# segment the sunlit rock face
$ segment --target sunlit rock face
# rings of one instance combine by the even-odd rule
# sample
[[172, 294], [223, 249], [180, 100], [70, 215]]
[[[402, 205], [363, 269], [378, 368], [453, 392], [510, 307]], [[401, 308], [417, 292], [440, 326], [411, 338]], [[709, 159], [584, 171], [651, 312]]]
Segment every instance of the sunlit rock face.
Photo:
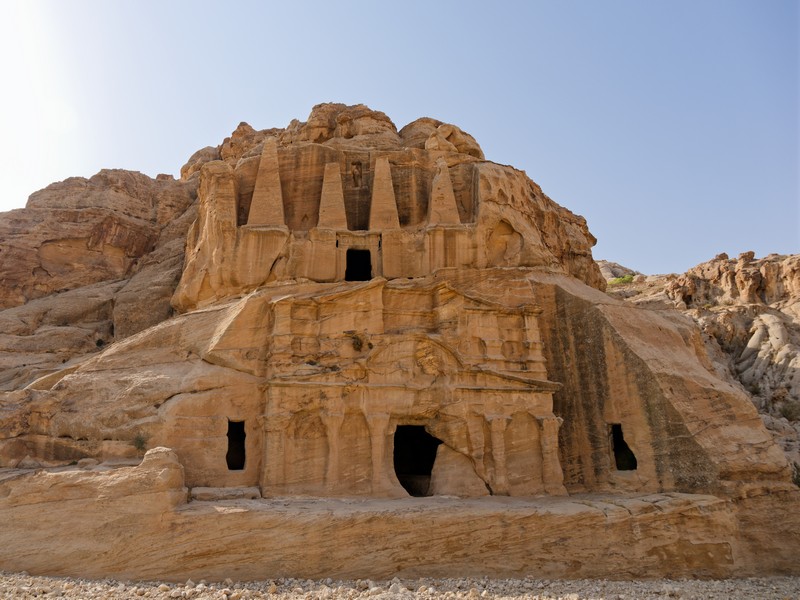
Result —
[[200, 216], [189, 237], [185, 270], [174, 299], [176, 307], [186, 310], [279, 281], [341, 282], [355, 277], [392, 279], [425, 277], [443, 269], [473, 270], [497, 267], [535, 267], [578, 278], [592, 287], [604, 288], [605, 282], [590, 256], [593, 239], [583, 219], [554, 204], [522, 171], [485, 161], [476, 141], [457, 127], [424, 118], [412, 123], [398, 133], [386, 116], [361, 106], [323, 105], [316, 107], [306, 123], [259, 135], [243, 124], [223, 146], [224, 160], [212, 160], [185, 170], [200, 171]]
[[[770, 255], [757, 259], [751, 250], [732, 259], [723, 253], [680, 274], [647, 276], [638, 275], [618, 265], [615, 273], [600, 261], [601, 270], [605, 269], [607, 279], [611, 280], [610, 293], [640, 307], [673, 307], [691, 317], [699, 326], [716, 369], [725, 377], [739, 381], [750, 396], [768, 429], [784, 451], [800, 480], [800, 255]], [[632, 276], [626, 280], [613, 278], [628, 274]]]
[[[652, 525], [658, 548], [649, 550], [661, 573], [727, 573], [736, 565], [755, 565], [751, 546], [770, 546], [768, 524], [754, 518], [750, 541], [737, 541], [735, 511], [723, 500], [702, 495], [765, 497], [770, 489], [785, 507], [796, 501], [788, 464], [740, 387], [713, 367], [698, 329], [679, 312], [635, 308], [604, 293], [605, 281], [590, 252], [595, 241], [582, 218], [555, 204], [522, 171], [487, 161], [474, 138], [454, 125], [423, 117], [398, 131], [387, 116], [363, 106], [328, 104], [315, 107], [306, 122], [260, 132], [243, 123], [220, 146], [195, 153], [172, 185], [198, 198], [183, 214], [197, 217], [189, 228], [168, 230], [186, 246], [182, 268], [171, 280], [171, 312], [117, 336], [114, 302], [126, 284], [101, 281], [94, 295], [68, 291], [74, 309], [66, 316], [89, 328], [90, 316], [108, 325], [101, 345], [65, 353], [65, 363], [15, 375], [4, 394], [0, 426], [0, 463], [7, 467], [65, 465], [75, 461], [135, 458], [154, 446], [182, 468], [182, 479], [169, 489], [195, 502], [250, 502], [297, 496], [391, 501], [413, 496], [472, 499], [505, 496], [520, 504], [539, 496], [566, 502], [552, 513], [546, 507], [515, 535], [528, 544], [542, 514], [560, 524], [551, 531], [570, 531], [570, 515], [589, 513], [563, 497], [580, 493], [652, 497], [623, 511], [632, 520], [667, 501], [670, 516]], [[48, 315], [49, 305], [24, 305], [4, 317], [23, 335], [35, 314]], [[144, 278], [127, 298], [144, 315], [165, 301], [151, 302]], [[689, 561], [669, 533], [676, 522], [702, 551]], [[191, 528], [192, 509], [165, 507], [152, 512]], [[383, 575], [410, 558], [400, 550], [379, 568]], [[316, 572], [342, 573], [332, 556]], [[500, 557], [480, 572], [507, 573]], [[686, 506], [714, 518], [689, 519]], [[491, 519], [502, 519], [506, 505], [494, 506]], [[598, 532], [612, 530], [589, 518]], [[362, 522], [351, 534], [367, 534]], [[299, 563], [292, 573], [310, 573]], [[97, 311], [81, 311], [93, 301]]]

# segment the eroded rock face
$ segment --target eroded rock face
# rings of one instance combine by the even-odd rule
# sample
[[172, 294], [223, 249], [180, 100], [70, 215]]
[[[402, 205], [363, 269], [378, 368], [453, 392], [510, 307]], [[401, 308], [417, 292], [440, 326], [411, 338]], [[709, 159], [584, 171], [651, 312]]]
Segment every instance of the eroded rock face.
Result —
[[734, 259], [722, 254], [679, 275], [654, 276], [610, 288], [613, 294], [623, 296], [635, 304], [672, 306], [691, 316], [700, 327], [719, 371], [727, 373], [739, 381], [750, 395], [768, 427], [784, 449], [800, 475], [800, 255], [771, 255], [757, 260], [752, 252], [747, 252]]
[[173, 311], [170, 301], [181, 272], [186, 233], [195, 215], [196, 179], [178, 182], [170, 177], [150, 178], [139, 173], [108, 169], [89, 179], [73, 178], [50, 186], [32, 195], [26, 208], [0, 214], [0, 310], [0, 375], [0, 390], [17, 390], [48, 374], [68, 367], [116, 340], [123, 339], [169, 317]]
[[[101, 461], [139, 458], [147, 447], [164, 447], [126, 476], [137, 479], [159, 460], [169, 485], [153, 488], [172, 500], [147, 513], [145, 531], [159, 521], [203, 537], [207, 503], [250, 503], [228, 525], [231, 531], [262, 530], [272, 521], [260, 502], [298, 496], [365, 499], [367, 511], [337, 510], [356, 537], [385, 538], [371, 524], [388, 503], [414, 496], [481, 498], [510, 495], [518, 504], [521, 527], [511, 536], [527, 549], [515, 568], [566, 574], [538, 555], [541, 526], [554, 541], [579, 525], [563, 525], [577, 514], [593, 535], [614, 530], [618, 518], [635, 529], [649, 523], [633, 546], [648, 554], [631, 574], [656, 565], [670, 573], [724, 574], [761, 565], [752, 549], [773, 549], [781, 570], [792, 566], [784, 551], [800, 534], [795, 523], [778, 534], [752, 513], [751, 504], [768, 505], [769, 494], [788, 504], [771, 509], [790, 512], [797, 503], [789, 466], [743, 389], [717, 364], [692, 320], [676, 311], [650, 311], [607, 296], [602, 274], [590, 256], [593, 239], [584, 220], [557, 205], [520, 171], [485, 160], [477, 141], [456, 126], [422, 118], [398, 131], [388, 116], [361, 106], [328, 104], [316, 106], [306, 122], [260, 132], [244, 123], [217, 148], [201, 149], [182, 170], [182, 180], [152, 183], [164, 194], [188, 193], [183, 212], [163, 219], [154, 208], [155, 241], [144, 243], [122, 219], [98, 219], [82, 244], [61, 244], [62, 250], [109, 246], [136, 263], [104, 266], [89, 283], [0, 312], [7, 329], [0, 425], [0, 467], [21, 467], [102, 469]], [[229, 564], [219, 555], [212, 566], [149, 552], [127, 572], [103, 562], [100, 570], [144, 577], [154, 560], [180, 575]], [[383, 576], [408, 564], [409, 574], [452, 567], [453, 552], [434, 562], [391, 551], [368, 573]], [[399, 509], [391, 515], [404, 546], [421, 549], [424, 535], [409, 528], [412, 513]], [[317, 571], [287, 558], [293, 573], [352, 573], [334, 564], [340, 555], [326, 549]], [[424, 523], [441, 523], [451, 535], [470, 535], [443, 510], [424, 510]], [[578, 542], [573, 551], [601, 566], [580, 573], [607, 573], [616, 562]], [[11, 504], [0, 498], [9, 522], [27, 523], [31, 516], [17, 495]], [[80, 478], [83, 492], [105, 487], [101, 479], [67, 472], [54, 485]], [[598, 510], [563, 498], [574, 493], [606, 494]], [[22, 489], [32, 493], [52, 480], [26, 473]], [[503, 523], [502, 501], [486, 512], [492, 523]], [[285, 511], [299, 537], [309, 533], [291, 510]], [[501, 559], [479, 572], [508, 573]], [[735, 532], [744, 521], [754, 524], [747, 540]], [[31, 358], [23, 369], [12, 358], [20, 350]], [[59, 334], [57, 351], [46, 353], [47, 338]], [[346, 528], [333, 527], [320, 534], [339, 539]], [[474, 552], [465, 554], [465, 569], [480, 564]], [[554, 504], [529, 504], [535, 496], [548, 496]], [[481, 513], [478, 505], [462, 505], [465, 515]], [[163, 308], [168, 291], [176, 314]], [[179, 481], [174, 475], [173, 462], [184, 467]]]
[[389, 278], [422, 277], [444, 268], [537, 267], [574, 276], [601, 290], [605, 282], [590, 257], [594, 241], [583, 219], [556, 205], [520, 171], [485, 161], [476, 140], [455, 126], [428, 119], [417, 120], [398, 133], [388, 117], [361, 106], [326, 105], [316, 106], [306, 123], [293, 123], [284, 131], [256, 132], [243, 123], [221, 149], [221, 161], [205, 162], [200, 175], [200, 218], [188, 239], [186, 268], [173, 302], [178, 309], [187, 310], [272, 283], [300, 278], [323, 282], [346, 280], [347, 254], [354, 251], [369, 252], [371, 275]]
[[193, 203], [193, 184], [167, 180], [154, 180], [138, 173], [118, 170], [104, 170], [89, 179], [73, 178], [52, 185], [31, 195], [26, 208], [5, 213], [0, 220], [0, 308], [17, 306], [33, 299], [103, 281], [126, 279], [139, 270], [136, 262], [170, 239], [162, 239], [162, 230]]

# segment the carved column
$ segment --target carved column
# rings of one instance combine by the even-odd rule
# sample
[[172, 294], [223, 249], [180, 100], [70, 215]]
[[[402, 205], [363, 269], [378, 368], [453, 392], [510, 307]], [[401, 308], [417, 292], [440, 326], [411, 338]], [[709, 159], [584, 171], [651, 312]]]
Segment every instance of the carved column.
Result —
[[261, 481], [262, 494], [267, 495], [270, 489], [279, 489], [285, 485], [286, 479], [285, 469], [286, 461], [286, 446], [285, 442], [286, 430], [290, 421], [290, 414], [275, 415], [262, 416], [265, 442], [264, 446], [263, 469]]
[[476, 472], [485, 482], [489, 482], [490, 479], [486, 469], [485, 460], [485, 448], [484, 425], [485, 421], [482, 415], [470, 411], [465, 417], [467, 427], [469, 447], [471, 455], [474, 461]]
[[322, 412], [320, 417], [326, 429], [328, 447], [327, 466], [325, 480], [325, 486], [328, 491], [332, 491], [338, 488], [339, 480], [340, 431], [344, 420], [344, 414], [340, 413], [330, 414]]
[[487, 416], [490, 426], [493, 459], [495, 472], [494, 477], [494, 484], [491, 489], [495, 495], [509, 495], [509, 487], [507, 473], [505, 438], [505, 432], [510, 418], [506, 416]]
[[552, 417], [542, 417], [538, 420], [541, 425], [541, 434], [540, 439], [542, 451], [542, 459], [543, 481], [546, 493], [553, 495], [566, 495], [567, 493], [563, 483], [563, 474], [560, 463], [558, 448], [558, 432], [562, 420], [554, 416]]
[[386, 446], [390, 417], [388, 414], [372, 414], [366, 416], [370, 434], [372, 470], [372, 489], [374, 494], [391, 491], [394, 487], [389, 479], [385, 462]]

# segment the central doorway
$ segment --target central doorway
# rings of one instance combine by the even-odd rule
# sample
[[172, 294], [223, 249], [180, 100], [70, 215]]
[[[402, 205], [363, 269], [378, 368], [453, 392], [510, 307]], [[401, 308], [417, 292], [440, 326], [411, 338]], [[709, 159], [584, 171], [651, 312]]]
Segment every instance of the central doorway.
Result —
[[398, 425], [394, 435], [394, 469], [399, 482], [410, 495], [418, 497], [429, 495], [429, 489], [432, 470], [438, 447], [442, 442], [427, 432], [423, 426], [413, 425]]
[[372, 275], [371, 254], [369, 249], [351, 249], [346, 250], [346, 262], [345, 281], [367, 281], [372, 279]]

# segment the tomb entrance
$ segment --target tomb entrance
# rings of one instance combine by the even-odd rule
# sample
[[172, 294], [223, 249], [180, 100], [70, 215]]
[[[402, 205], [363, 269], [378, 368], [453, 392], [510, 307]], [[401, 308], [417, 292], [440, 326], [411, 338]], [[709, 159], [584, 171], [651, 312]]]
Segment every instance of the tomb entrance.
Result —
[[398, 425], [394, 435], [394, 468], [398, 480], [405, 490], [412, 496], [427, 496], [430, 483], [432, 470], [438, 447], [443, 442], [429, 434], [422, 425]]
[[610, 434], [616, 469], [620, 471], [631, 471], [637, 469], [637, 460], [633, 452], [625, 441], [621, 424], [612, 424]]
[[349, 248], [346, 253], [346, 262], [345, 281], [367, 281], [372, 279], [372, 273], [371, 254], [369, 249], [357, 249]]

